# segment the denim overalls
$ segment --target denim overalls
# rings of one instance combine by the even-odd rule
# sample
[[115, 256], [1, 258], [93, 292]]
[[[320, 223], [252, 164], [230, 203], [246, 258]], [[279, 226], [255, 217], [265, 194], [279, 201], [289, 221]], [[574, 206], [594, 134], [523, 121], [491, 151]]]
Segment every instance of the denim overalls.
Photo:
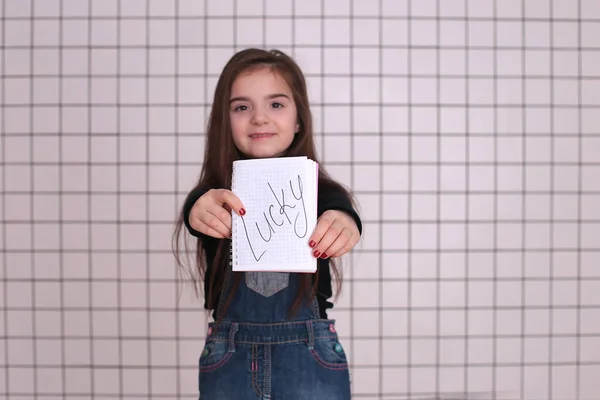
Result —
[[[264, 272], [245, 272], [231, 302], [218, 322], [209, 323], [206, 342], [199, 361], [199, 391], [201, 400], [236, 400], [255, 399], [290, 400], [302, 399], [319, 400], [350, 400], [350, 379], [346, 356], [338, 338], [333, 320], [320, 320], [316, 297], [311, 306], [303, 302], [292, 319], [287, 314], [297, 292], [298, 275], [294, 273]], [[223, 305], [232, 287], [233, 275], [230, 270], [226, 284], [221, 294], [219, 308]]]

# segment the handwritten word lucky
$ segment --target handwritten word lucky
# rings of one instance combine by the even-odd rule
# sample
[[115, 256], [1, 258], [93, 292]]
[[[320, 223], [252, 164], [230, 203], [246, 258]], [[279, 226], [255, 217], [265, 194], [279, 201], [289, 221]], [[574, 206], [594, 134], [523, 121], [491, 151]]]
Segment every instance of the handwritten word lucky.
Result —
[[[307, 236], [308, 224], [303, 192], [302, 178], [298, 175], [298, 181], [296, 189], [293, 185], [292, 180], [289, 181], [289, 191], [291, 195], [286, 196], [286, 191], [282, 188], [280, 193], [275, 191], [269, 181], [267, 184], [273, 196], [273, 202], [269, 205], [268, 210], [262, 212], [264, 220], [259, 227], [259, 222], [255, 222], [256, 228], [264, 244], [270, 242], [278, 231], [286, 227], [293, 227], [293, 232], [299, 238], [303, 238]], [[252, 245], [244, 217], [241, 217], [244, 227], [246, 237], [255, 261], [259, 261], [267, 250], [263, 251], [257, 258], [253, 243]]]

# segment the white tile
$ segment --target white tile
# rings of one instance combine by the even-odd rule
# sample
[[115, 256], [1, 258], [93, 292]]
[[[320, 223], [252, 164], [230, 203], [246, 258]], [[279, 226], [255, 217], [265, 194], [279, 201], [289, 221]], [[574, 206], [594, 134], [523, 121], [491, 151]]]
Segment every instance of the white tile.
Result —
[[380, 140], [378, 137], [364, 136], [359, 136], [357, 135], [353, 137], [354, 139], [353, 145], [354, 147], [354, 161], [361, 162], [380, 162]]
[[408, 8], [411, 0], [382, 0], [381, 10], [383, 15], [390, 16], [408, 16]]
[[90, 362], [91, 351], [90, 340], [84, 339], [70, 339], [65, 342], [64, 348], [65, 356], [64, 361], [67, 366], [74, 365], [82, 365]]
[[[403, 166], [388, 165], [384, 165], [382, 175], [383, 173], [383, 185], [382, 189], [386, 191], [404, 190], [408, 190], [408, 171], [407, 167]], [[378, 171], [374, 171], [374, 173], [378, 173]]]
[[410, 283], [411, 287], [411, 307], [435, 307], [437, 298], [436, 287], [436, 282], [428, 282], [414, 281]]
[[436, 343], [434, 339], [411, 338], [410, 342], [409, 340], [411, 354], [410, 355], [410, 363], [420, 365], [431, 365], [436, 363]]
[[65, 369], [65, 373], [66, 389], [69, 392], [81, 393], [84, 392], [91, 392], [92, 388], [91, 383], [91, 368], [87, 368], [79, 366]]
[[[278, 18], [276, 19], [266, 19], [266, 26], [264, 35], [266, 40], [264, 41], [268, 45], [292, 45], [293, 30], [293, 26], [291, 18]], [[302, 59], [302, 54], [310, 50], [314, 52], [316, 49], [303, 49], [298, 48], [296, 51], [296, 59]], [[309, 72], [306, 68], [304, 72]]]
[[[379, 299], [379, 295], [371, 295], [379, 292], [381, 286], [381, 282], [373, 282], [353, 281], [352, 296], [353, 306], [359, 308], [364, 307], [375, 308], [379, 307], [386, 306], [386, 304], [381, 304]], [[375, 268], [375, 265], [371, 265], [370, 268]], [[358, 278], [354, 277], [356, 279]]]
[[118, 2], [115, 0], [101, 1], [103, 0], [91, 0], [91, 14], [95, 17], [116, 17], [118, 10]]
[[590, 80], [585, 82], [587, 84], [582, 85], [581, 94], [581, 104], [586, 105], [596, 106], [600, 106], [600, 96], [597, 91], [600, 90], [600, 80]]
[[289, 0], [285, 1], [275, 0], [266, 0], [266, 14], [276, 16], [290, 16], [292, 13], [292, 9], [293, 3]]
[[383, 149], [381, 161], [386, 162], [386, 161], [401, 162], [408, 160], [408, 138], [404, 136], [382, 136], [382, 145]]
[[[323, 15], [328, 16], [349, 16], [350, 12], [351, 4], [354, 2], [351, 0], [331, 0], [329, 1], [323, 2]], [[356, 9], [356, 1], [354, 7], [353, 14], [356, 14], [357, 10]], [[359, 5], [363, 3], [359, 3]]]
[[[385, 310], [385, 308], [382, 312], [382, 319], [381, 321], [383, 330], [385, 335], [392, 336], [404, 336], [407, 334], [408, 318], [408, 311], [399, 311]], [[393, 306], [393, 304], [385, 304], [384, 307], [388, 307]]]
[[148, 41], [149, 46], [172, 46], [176, 44], [176, 39], [175, 41], [177, 27], [174, 20], [151, 20], [145, 23], [149, 25], [148, 28], [149, 34]]
[[93, 355], [94, 363], [100, 366], [105, 366], [114, 365], [118, 361], [119, 357], [119, 344], [118, 340], [114, 339], [94, 339], [93, 344]]
[[330, 103], [341, 103], [346, 104], [350, 103], [351, 99], [350, 95], [351, 91], [351, 82], [349, 78], [337, 77], [329, 77], [323, 81], [324, 95], [324, 101]]
[[207, 45], [229, 45], [233, 43], [234, 37], [234, 20], [230, 18], [221, 18], [217, 19], [207, 19]]
[[[353, 166], [354, 176], [354, 184], [356, 190], [373, 191], [378, 191], [382, 189], [380, 183], [379, 175], [380, 171], [379, 166], [363, 165]], [[385, 187], [385, 176], [384, 178], [384, 189]]]
[[436, 335], [436, 311], [410, 310], [409, 318], [410, 324], [410, 334], [414, 337], [427, 336]]
[[[124, 336], [134, 338], [145, 337], [148, 335], [147, 328], [147, 320], [151, 316], [147, 316], [146, 312], [138, 311], [121, 311], [121, 321], [122, 331]], [[144, 353], [141, 357], [146, 357], [147, 355], [145, 350]]]
[[[408, 67], [409, 58], [408, 57], [408, 52], [406, 49], [385, 48], [381, 49], [382, 71], [383, 75], [392, 74], [406, 74]], [[386, 20], [382, 21], [385, 27]], [[398, 34], [393, 37], [399, 36]]]
[[32, 388], [35, 387], [35, 380], [34, 378], [36, 371], [32, 368], [23, 367], [25, 368], [12, 368], [8, 369], [7, 373], [8, 377], [8, 382], [10, 382], [10, 390], [15, 392], [22, 393], [33, 394]]
[[438, 3], [439, 9], [439, 13], [440, 17], [466, 17], [466, 10], [467, 2], [463, 0], [449, 0]]
[[[118, 13], [123, 17], [135, 17], [146, 16], [148, 11], [147, 11], [149, 6], [149, 2], [145, 0], [133, 0], [126, 2], [119, 2], [119, 8]], [[70, 0], [68, 1], [74, 1]]]
[[410, 44], [414, 46], [433, 46], [437, 44], [436, 25], [434, 21], [424, 20], [412, 20], [409, 26], [410, 32]]
[[380, 331], [379, 313], [375, 313], [371, 311], [354, 311], [353, 316], [353, 335], [363, 337], [371, 337], [375, 339], [379, 346], [381, 346], [380, 340], [377, 338], [381, 334], [386, 334]]
[[[93, 369], [93, 379], [94, 385], [99, 385], [94, 387], [94, 391], [101, 395], [107, 396], [108, 395], [114, 395], [115, 391], [111, 386], [120, 381], [119, 369], [109, 367], [104, 369]], [[114, 366], [114, 360], [113, 363]]]
[[[420, 107], [416, 106], [409, 109], [411, 119], [410, 122], [411, 123], [410, 130], [415, 133], [432, 133], [437, 131], [438, 119], [437, 114], [437, 110], [432, 107]], [[413, 87], [412, 90], [416, 90]], [[414, 98], [411, 100], [414, 101]]]
[[[60, 328], [60, 311], [42, 311], [38, 310], [35, 314], [35, 325], [36, 323], [35, 335], [40, 336], [47, 336], [58, 337], [61, 335]], [[30, 311], [8, 311], [7, 329], [8, 335], [21, 335], [30, 336], [34, 335], [33, 326], [33, 318]]]
[[492, 339], [482, 338], [470, 338], [467, 340], [468, 352], [469, 357], [467, 362], [474, 364], [491, 364], [493, 361], [493, 343]]
[[[263, 31], [263, 21], [259, 19], [237, 19], [235, 22], [236, 45], [246, 47], [260, 47], [263, 42], [263, 38], [266, 37]], [[281, 41], [277, 44], [283, 44]]]
[[440, 174], [440, 182], [441, 180], [440, 190], [445, 191], [458, 191], [466, 189], [466, 166], [456, 166], [452, 165], [450, 166], [445, 166], [441, 169]]
[[351, 40], [353, 45], [363, 45], [374, 46], [379, 44], [379, 20], [375, 19], [354, 19], [351, 25], [352, 31], [352, 36]]
[[350, 20], [345, 18], [337, 18], [335, 19], [325, 19], [323, 31], [323, 44], [328, 45], [346, 45], [350, 44]]
[[597, 47], [597, 38], [600, 37], [600, 25], [596, 22], [581, 22], [581, 26], [578, 26], [581, 32], [581, 47]]
[[513, 338], [496, 338], [496, 361], [498, 364], [513, 363], [519, 363], [521, 360], [522, 345], [523, 341], [521, 339]]
[[596, 166], [584, 166], [581, 173], [582, 181], [582, 190], [586, 191], [593, 190], [599, 190], [600, 186], [600, 182], [597, 177], [600, 176], [600, 168]]
[[465, 22], [461, 20], [457, 21], [453, 20], [443, 20], [439, 22], [439, 36], [440, 40], [439, 44], [442, 46], [465, 46], [467, 38], [466, 35], [466, 26]]
[[[382, 300], [383, 302], [382, 307], [403, 307], [407, 305], [407, 282], [403, 281], [387, 281], [381, 283]], [[384, 316], [384, 325], [386, 320]]]
[[382, 111], [382, 123], [381, 127], [382, 133], [388, 134], [391, 133], [397, 134], [398, 133], [404, 133], [408, 132], [408, 122], [409, 118], [408, 113], [409, 112], [407, 107], [384, 107]]
[[407, 218], [408, 212], [408, 201], [405, 195], [400, 195], [386, 194], [383, 199], [383, 215], [390, 219], [403, 219]]
[[139, 394], [148, 395], [148, 372], [142, 369], [124, 369], [122, 372], [123, 392], [124, 394], [135, 395], [141, 395]]
[[493, 35], [494, 37], [494, 26], [486, 22], [482, 21], [473, 20], [468, 22], [467, 28], [468, 36], [468, 40], [467, 44], [471, 46], [493, 46], [494, 42]]
[[524, 329], [525, 334], [547, 334], [549, 323], [549, 316], [550, 314], [548, 310], [539, 309], [526, 309], [524, 317], [525, 324]]
[[232, 16], [234, 9], [234, 4], [233, 0], [226, 0], [222, 1], [218, 0], [207, 0], [207, 12], [209, 16]]
[[358, 133], [369, 134], [375, 134], [379, 131], [380, 127], [379, 108], [371, 106], [353, 106], [353, 118], [352, 122], [353, 124], [354, 132]]
[[367, 367], [359, 368], [363, 365], [360, 364], [352, 369], [352, 388], [353, 394], [358, 395], [367, 395], [373, 393], [373, 388], [379, 386], [380, 372], [378, 368]]
[[445, 224], [440, 227], [440, 235], [439, 248], [442, 250], [458, 250], [462, 249], [466, 246], [465, 231], [466, 230], [464, 225], [454, 224]]
[[470, 17], [492, 17], [494, 14], [494, 8], [495, 4], [493, 0], [467, 0], [467, 12]]
[[523, 380], [523, 398], [539, 399], [540, 400], [549, 398], [548, 385], [540, 385], [539, 382], [549, 382], [549, 370], [547, 366], [526, 366], [524, 371]]
[[[587, 18], [600, 18], [600, 6], [596, 1], [592, 0], [582, 0], [580, 6], [581, 10], [580, 13], [583, 17], [584, 14]], [[576, 18], [577, 7], [568, 7], [571, 11], [572, 17]], [[567, 8], [565, 5], [563, 8]], [[567, 0], [562, 0], [565, 2]]]
[[294, 28], [294, 35], [295, 43], [299, 45], [312, 45], [319, 46], [323, 41], [324, 32], [322, 32], [321, 21], [315, 18], [316, 19], [299, 19], [295, 21]]
[[[375, 48], [352, 48], [352, 64], [353, 72], [357, 74], [378, 74], [380, 66], [379, 57], [379, 49]], [[346, 34], [343, 30], [341, 34]]]
[[432, 389], [431, 388], [431, 383], [437, 381], [437, 370], [433, 366], [426, 368], [416, 368], [411, 370], [410, 379], [410, 385], [411, 391], [425, 393], [430, 393]]
[[39, 20], [33, 22], [33, 45], [40, 46], [57, 46], [59, 43], [59, 38], [60, 26], [57, 20]]
[[420, 195], [411, 195], [411, 219], [416, 220], [435, 220], [438, 218], [437, 213], [437, 209], [439, 200], [436, 195], [431, 195], [427, 194]]

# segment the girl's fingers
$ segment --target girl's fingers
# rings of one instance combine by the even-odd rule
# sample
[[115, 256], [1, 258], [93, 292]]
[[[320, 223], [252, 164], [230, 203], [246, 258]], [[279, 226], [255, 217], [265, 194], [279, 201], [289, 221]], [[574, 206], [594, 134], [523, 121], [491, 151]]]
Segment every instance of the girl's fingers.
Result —
[[207, 210], [203, 217], [201, 221], [204, 225], [214, 231], [218, 232], [220, 236], [213, 236], [216, 237], [223, 238], [230, 237], [231, 231], [219, 218]]
[[331, 254], [326, 252], [332, 244], [336, 241], [343, 230], [343, 226], [340, 222], [335, 222], [330, 225], [323, 236], [320, 240], [316, 245], [312, 254], [316, 257], [327, 258]]
[[219, 189], [216, 194], [215, 200], [221, 205], [226, 205], [235, 211], [238, 215], [242, 216], [246, 213], [243, 205], [241, 201], [232, 191], [225, 189]]
[[211, 207], [207, 208], [206, 211], [220, 220], [231, 233], [232, 221], [232, 217], [230, 213], [223, 207], [217, 204], [216, 204]]
[[352, 234], [348, 229], [343, 229], [341, 233], [337, 237], [333, 243], [327, 248], [323, 251], [327, 256], [321, 257], [323, 258], [332, 257], [336, 257], [346, 252], [344, 250], [351, 240]]
[[[347, 240], [337, 251], [333, 252], [334, 253], [329, 256], [332, 258], [340, 257], [347, 253], [355, 246], [358, 241], [358, 235], [353, 233], [351, 233]], [[340, 237], [345, 235], [343, 233]]]
[[202, 221], [197, 221], [199, 227], [198, 231], [202, 232], [202, 233], [212, 237], [222, 239], [226, 238], [222, 233], [213, 228]]

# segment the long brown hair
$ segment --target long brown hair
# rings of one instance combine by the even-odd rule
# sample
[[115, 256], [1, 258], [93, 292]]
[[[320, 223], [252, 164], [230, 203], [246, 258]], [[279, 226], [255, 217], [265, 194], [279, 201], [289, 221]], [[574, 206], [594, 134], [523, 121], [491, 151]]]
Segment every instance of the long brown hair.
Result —
[[[232, 138], [229, 111], [229, 104], [232, 85], [238, 76], [255, 68], [269, 68], [280, 75], [290, 87], [297, 110], [299, 130], [284, 156], [305, 156], [318, 162], [313, 135], [313, 126], [305, 79], [301, 70], [293, 59], [281, 51], [251, 48], [235, 53], [224, 67], [216, 86], [210, 115], [208, 120], [205, 151], [202, 170], [195, 188], [231, 188], [232, 162], [245, 157], [235, 146]], [[219, 240], [217, 249], [208, 282], [204, 282], [207, 309], [211, 310], [217, 307], [216, 301], [225, 283], [226, 271], [229, 266], [229, 240]], [[187, 268], [197, 294], [199, 293], [199, 282], [206, 278], [206, 261], [203, 250], [202, 241], [197, 239], [194, 257], [194, 268]], [[313, 274], [299, 274], [299, 291], [290, 310], [292, 313], [301, 304], [303, 297], [310, 301], [316, 293], [318, 279], [313, 279]], [[345, 195], [354, 206], [355, 202], [349, 190], [333, 180], [322, 165], [319, 165], [319, 195], [335, 192]], [[181, 235], [185, 228], [182, 209], [177, 220], [173, 238], [174, 252], [178, 266], [186, 268], [179, 251]], [[335, 297], [341, 292], [342, 271], [338, 261], [330, 259], [330, 264], [336, 283]], [[241, 279], [241, 274], [235, 273], [234, 287], [223, 309], [227, 307]]]

